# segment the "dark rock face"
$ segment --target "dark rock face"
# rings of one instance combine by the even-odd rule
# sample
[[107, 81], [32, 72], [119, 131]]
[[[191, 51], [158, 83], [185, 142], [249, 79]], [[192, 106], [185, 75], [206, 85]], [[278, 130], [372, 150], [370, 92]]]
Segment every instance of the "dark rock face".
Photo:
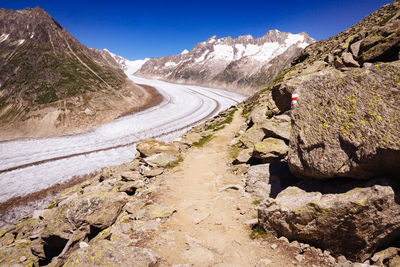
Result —
[[336, 256], [343, 255], [354, 261], [363, 261], [371, 256], [377, 248], [386, 246], [400, 235], [400, 206], [398, 202], [398, 185], [393, 183], [393, 180], [381, 179], [362, 183], [356, 181], [341, 183], [332, 181], [325, 183], [315, 181], [290, 187], [281, 192], [275, 199], [269, 198], [259, 207], [259, 221], [265, 230], [278, 235], [308, 243], [330, 251]]
[[[273, 80], [281, 71], [289, 66], [291, 61], [298, 55], [304, 47], [314, 42], [306, 33], [294, 34], [272, 30], [266, 33], [262, 38], [254, 38], [250, 35], [244, 36], [240, 36], [235, 39], [228, 37], [219, 39], [215, 36], [204, 42], [195, 45], [193, 49], [182, 54], [158, 58], [153, 58], [147, 61], [136, 73], [136, 75], [153, 78], [159, 78], [176, 82], [199, 84], [231, 90], [246, 94], [253, 93], [257, 90], [262, 88]], [[278, 49], [283, 51], [282, 54]]]

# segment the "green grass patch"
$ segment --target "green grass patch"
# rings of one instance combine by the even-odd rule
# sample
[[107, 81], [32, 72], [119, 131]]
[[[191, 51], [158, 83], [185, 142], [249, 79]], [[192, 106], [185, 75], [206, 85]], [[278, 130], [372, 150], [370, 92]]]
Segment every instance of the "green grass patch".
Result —
[[179, 165], [179, 163], [183, 162], [184, 159], [183, 156], [179, 155], [178, 159], [177, 160], [167, 164], [165, 168], [171, 169]]
[[208, 126], [206, 129], [207, 130], [212, 130], [216, 131], [220, 130], [224, 128], [226, 124], [230, 124], [233, 120], [234, 115], [237, 110], [237, 108], [234, 108], [234, 109], [230, 111], [224, 120]]
[[214, 136], [212, 135], [208, 135], [203, 137], [198, 141], [193, 143], [192, 145], [195, 147], [203, 147], [205, 143], [209, 142], [210, 140], [214, 138]]
[[389, 20], [395, 16], [395, 13], [394, 13], [390, 15], [389, 15], [386, 17], [381, 21], [376, 25], [382, 26], [386, 24]]
[[252, 203], [252, 204], [257, 205], [258, 205], [262, 202], [261, 201], [257, 199], [256, 201], [255, 199]]
[[262, 238], [264, 239], [269, 237], [269, 234], [265, 232], [265, 231], [260, 225], [256, 225], [252, 228], [252, 232], [250, 233], [250, 237], [251, 239]]

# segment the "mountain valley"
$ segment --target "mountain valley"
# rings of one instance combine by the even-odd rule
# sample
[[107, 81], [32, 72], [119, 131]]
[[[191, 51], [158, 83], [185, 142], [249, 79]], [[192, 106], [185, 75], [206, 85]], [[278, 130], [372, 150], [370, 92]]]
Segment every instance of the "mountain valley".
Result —
[[[400, 265], [400, 0], [383, 6], [349, 28], [325, 40], [316, 41], [305, 33], [295, 34], [270, 30], [261, 39], [250, 36], [218, 38], [214, 36], [179, 55], [131, 61], [109, 51], [84, 47], [40, 8], [18, 11], [0, 10], [0, 93], [0, 131], [6, 139], [67, 134], [64, 127], [78, 126], [80, 134], [0, 142], [0, 266], [263, 266], [395, 267]], [[19, 15], [33, 21], [26, 29], [20, 26]]]

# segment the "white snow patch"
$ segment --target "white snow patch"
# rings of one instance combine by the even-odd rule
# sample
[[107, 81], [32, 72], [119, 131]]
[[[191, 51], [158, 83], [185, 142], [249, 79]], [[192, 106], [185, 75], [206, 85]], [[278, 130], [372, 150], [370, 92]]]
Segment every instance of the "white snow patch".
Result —
[[30, 39], [32, 39], [35, 35], [35, 33], [33, 33], [30, 35]]
[[206, 50], [200, 57], [195, 59], [195, 62], [198, 63], [204, 61], [204, 60], [206, 56], [209, 52], [209, 50]]
[[181, 55], [187, 54], [190, 52], [186, 49], [184, 49], [181, 53]]
[[177, 63], [169, 61], [170, 62], [166, 62], [165, 65], [164, 63], [165, 67], [173, 67], [177, 66]]
[[18, 45], [22, 45], [25, 41], [25, 39], [22, 39], [18, 41]]
[[142, 60], [136, 60], [132, 61], [124, 58], [113, 53], [108, 50], [109, 49], [104, 48], [103, 50], [109, 53], [117, 62], [124, 71], [130, 75], [136, 72], [141, 68], [143, 64], [149, 60], [151, 58], [140, 59]]
[[8, 39], [9, 35], [10, 34], [7, 34], [3, 33], [0, 37], [0, 42], [2, 42]]
[[229, 60], [233, 60], [234, 58], [234, 54], [233, 47], [228, 45], [215, 45], [214, 48], [214, 55], [215, 59]]
[[288, 46], [290, 46], [299, 42], [304, 42], [304, 36], [302, 35], [297, 34], [293, 34], [289, 33], [288, 37], [286, 38], [285, 43]]

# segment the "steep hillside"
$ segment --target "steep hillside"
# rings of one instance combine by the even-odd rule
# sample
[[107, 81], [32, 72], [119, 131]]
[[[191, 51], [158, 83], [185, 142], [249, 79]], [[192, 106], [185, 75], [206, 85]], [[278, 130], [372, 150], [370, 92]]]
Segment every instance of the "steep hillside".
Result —
[[240, 93], [249, 94], [254, 92], [270, 82], [284, 69], [290, 64], [291, 60], [299, 54], [302, 49], [315, 41], [305, 33], [294, 34], [272, 30], [260, 38], [253, 38], [251, 35], [241, 36], [235, 39], [229, 37], [218, 39], [215, 35], [206, 41], [198, 44], [190, 51], [185, 50], [181, 54], [172, 56], [149, 59], [136, 73], [136, 75], [152, 78], [168, 80], [173, 82], [205, 85], [235, 91]]
[[[63, 27], [41, 8], [14, 10], [0, 9], [0, 123], [1, 134], [0, 139], [10, 139], [22, 137], [33, 137], [63, 134], [84, 130], [112, 119], [150, 100], [150, 94], [132, 83], [109, 54], [103, 54], [94, 49], [87, 48], [66, 31]], [[126, 101], [126, 106], [121, 108], [119, 101]]]
[[[396, 0], [366, 17], [360, 22], [335, 36], [308, 46], [292, 63], [291, 68], [281, 74], [263, 90], [249, 98], [244, 104], [244, 115], [247, 119], [245, 130], [240, 132], [234, 146], [235, 157], [234, 164], [251, 164], [246, 181], [246, 189], [264, 199], [258, 214], [260, 225], [270, 233], [317, 246], [337, 256], [343, 255], [350, 260], [371, 263], [381, 266], [399, 266], [397, 241], [400, 237], [399, 173], [400, 169], [400, 1]], [[376, 254], [372, 257], [375, 252], [389, 246], [396, 246]]]

